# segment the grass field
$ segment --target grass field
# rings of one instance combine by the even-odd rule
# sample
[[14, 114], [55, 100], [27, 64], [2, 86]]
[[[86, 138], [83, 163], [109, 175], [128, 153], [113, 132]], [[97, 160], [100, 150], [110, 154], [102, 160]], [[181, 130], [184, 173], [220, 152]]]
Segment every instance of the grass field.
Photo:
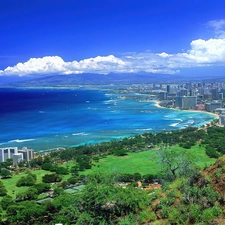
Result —
[[[15, 175], [11, 178], [6, 179], [2, 179], [2, 181], [6, 188], [8, 192], [6, 193], [9, 195], [13, 197], [14, 198], [16, 198], [16, 194], [21, 192], [25, 192], [29, 187], [27, 186], [17, 187], [16, 184], [19, 179], [23, 176], [24, 176], [28, 175], [26, 173], [22, 173], [20, 174]], [[33, 170], [32, 173], [37, 175], [37, 182], [35, 183], [41, 183], [42, 181], [42, 177], [46, 174], [50, 174], [51, 172], [43, 170]], [[1, 197], [0, 199], [1, 201]]]
[[[86, 175], [92, 173], [96, 171], [108, 172], [112, 172], [117, 171], [123, 173], [128, 173], [132, 174], [135, 173], [139, 173], [143, 175], [148, 173], [155, 174], [159, 173], [158, 154], [157, 150], [151, 150], [137, 153], [130, 153], [126, 156], [115, 156], [111, 155], [106, 158], [100, 159], [99, 163], [96, 163], [92, 170], [87, 170], [80, 173]], [[205, 147], [200, 147], [197, 145], [186, 151], [190, 151], [193, 156], [196, 165], [203, 169], [206, 165], [208, 166], [214, 163], [215, 159], [209, 158], [205, 153]], [[171, 147], [176, 151], [180, 151], [185, 150], [178, 146]]]
[[[135, 173], [139, 173], [143, 175], [148, 174], [157, 174], [160, 167], [158, 163], [159, 159], [158, 158], [158, 150], [150, 150], [137, 153], [129, 153], [125, 156], [116, 156], [110, 155], [106, 158], [100, 159], [98, 163], [97, 163], [89, 170], [83, 171], [79, 173], [85, 175], [93, 173], [97, 171], [100, 171], [108, 173], [113, 172], [127, 173], [131, 174]], [[204, 147], [200, 147], [197, 145], [186, 151], [190, 151], [193, 156], [195, 164], [202, 169], [206, 166], [212, 165], [216, 160], [208, 157], [205, 153]], [[22, 174], [15, 175], [11, 178], [7, 179], [2, 179], [3, 183], [7, 190], [9, 195], [15, 198], [17, 193], [26, 191], [30, 187], [16, 187], [16, 183], [22, 176], [26, 176], [26, 173], [20, 173]], [[45, 174], [49, 174], [52, 172], [39, 169], [41, 170], [33, 170], [32, 173], [37, 175], [37, 183], [42, 183], [42, 178]], [[69, 162], [62, 165], [69, 169], [74, 166], [74, 162]], [[185, 150], [178, 146], [171, 147], [176, 151], [180, 151]], [[63, 181], [67, 180], [72, 175], [70, 174], [63, 176]]]

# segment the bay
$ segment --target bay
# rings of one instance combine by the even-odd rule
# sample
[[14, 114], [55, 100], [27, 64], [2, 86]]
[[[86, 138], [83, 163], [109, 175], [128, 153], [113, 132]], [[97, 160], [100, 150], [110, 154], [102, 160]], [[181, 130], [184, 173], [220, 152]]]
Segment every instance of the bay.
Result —
[[118, 94], [107, 93], [109, 91], [101, 90], [73, 89], [56, 89], [50, 88], [22, 89], [18, 88], [14, 89], [1, 88], [0, 91], [0, 147], [16, 146], [20, 148], [25, 146], [33, 149], [37, 151], [61, 147], [66, 147], [84, 144], [91, 144], [98, 143], [102, 141], [117, 140], [126, 137], [149, 132], [156, 132], [166, 130], [174, 130], [184, 128], [190, 126], [200, 126], [215, 119], [213, 115], [202, 112], [195, 112], [176, 110], [158, 107], [154, 101], [139, 101], [138, 98], [125, 98]]

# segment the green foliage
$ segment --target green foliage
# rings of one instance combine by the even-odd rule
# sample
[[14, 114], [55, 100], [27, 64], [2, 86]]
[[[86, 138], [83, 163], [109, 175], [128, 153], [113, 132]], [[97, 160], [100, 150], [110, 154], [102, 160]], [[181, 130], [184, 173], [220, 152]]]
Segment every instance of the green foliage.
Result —
[[28, 191], [18, 193], [16, 196], [16, 200], [18, 201], [33, 200], [37, 199], [38, 195], [38, 190], [35, 188], [32, 187], [27, 190]]
[[7, 195], [7, 191], [2, 181], [0, 179], [0, 196], [4, 196]]
[[155, 221], [157, 218], [156, 214], [153, 212], [151, 212], [149, 208], [148, 209], [141, 211], [138, 217], [138, 222], [141, 223], [145, 223]]
[[175, 150], [170, 148], [170, 149], [159, 150], [159, 162], [161, 166], [161, 170], [164, 178], [169, 180], [173, 180], [177, 178], [178, 177], [186, 176], [186, 177], [191, 175], [192, 174], [194, 170], [193, 157], [190, 152], [186, 151], [187, 150], [179, 151], [179, 152]]
[[[87, 214], [89, 215], [88, 218], [94, 219], [96, 225], [101, 223], [99, 222], [105, 221], [106, 224], [110, 224], [114, 221], [116, 217], [119, 217], [123, 215], [127, 215], [133, 212], [136, 212], [144, 207], [148, 206], [148, 199], [147, 194], [145, 191], [133, 188], [132, 187], [124, 189], [116, 185], [114, 175], [112, 174], [97, 174], [88, 177], [88, 183], [83, 191], [78, 195], [76, 197], [75, 205], [77, 205], [79, 210], [81, 210], [82, 215], [86, 218]], [[85, 212], [84, 216], [83, 212]]]
[[5, 168], [2, 168], [1, 170], [1, 174], [0, 174], [2, 177], [3, 178], [8, 178], [12, 176], [12, 175], [11, 171]]
[[3, 197], [1, 201], [1, 205], [3, 210], [6, 210], [10, 204], [11, 205], [13, 202], [13, 200], [11, 196], [6, 195], [6, 196]]
[[119, 218], [118, 221], [118, 225], [136, 225], [137, 223], [136, 224], [136, 219], [134, 215], [135, 214], [130, 213], [129, 215], [124, 218]]
[[169, 210], [168, 221], [172, 223], [174, 223], [178, 222], [180, 217], [180, 213], [179, 209], [175, 208], [170, 208]]
[[46, 207], [43, 205], [39, 205], [34, 201], [23, 201], [25, 202], [17, 203], [17, 205], [12, 205], [8, 207], [6, 212], [8, 217], [8, 220], [9, 224], [46, 224], [48, 219], [49, 219], [47, 214]]
[[91, 157], [90, 157], [86, 155], [79, 155], [76, 159], [76, 161], [78, 165], [80, 171], [84, 170], [85, 169], [91, 169], [92, 165], [91, 167]]
[[53, 165], [52, 164], [48, 162], [49, 163], [45, 163], [40, 167], [44, 170], [50, 171], [53, 167]]
[[216, 149], [212, 147], [207, 145], [206, 148], [206, 153], [209, 157], [213, 158], [217, 158], [221, 155], [215, 150]]
[[215, 218], [213, 211], [213, 209], [211, 208], [207, 208], [209, 209], [205, 209], [203, 212], [202, 216], [202, 220], [206, 222], [210, 222], [211, 220]]
[[56, 169], [54, 170], [56, 174], [65, 175], [69, 174], [68, 170], [64, 167], [60, 166], [62, 167], [59, 166], [54, 168]]
[[76, 184], [78, 182], [78, 178], [74, 177], [69, 177], [71, 178], [68, 178], [67, 182], [70, 184]]
[[[34, 171], [33, 173], [41, 174], [37, 178], [40, 183], [42, 175], [44, 183], [34, 184], [32, 188], [23, 187], [15, 188], [19, 202], [12, 202], [12, 198], [5, 196], [1, 203], [6, 211], [6, 224], [48, 224], [61, 222], [64, 224], [97, 224], [101, 225], [106, 224], [132, 225], [142, 223], [149, 223], [157, 220], [157, 216], [161, 217], [166, 224], [195, 224], [204, 221], [205, 225], [213, 219], [222, 216], [222, 210], [220, 206], [214, 204], [219, 204], [220, 200], [220, 195], [209, 185], [210, 181], [204, 178], [204, 184], [200, 188], [195, 184], [200, 180], [199, 173], [195, 172], [198, 168], [194, 167], [194, 164], [202, 164], [215, 161], [205, 156], [205, 145], [220, 153], [225, 152], [223, 141], [225, 134], [225, 129], [211, 129], [210, 127], [208, 132], [194, 128], [171, 132], [163, 132], [155, 134], [146, 134], [119, 141], [97, 144], [93, 146], [80, 146], [63, 151], [56, 152], [49, 157], [39, 157], [33, 160], [33, 166], [42, 166], [43, 169], [47, 169], [56, 173], [44, 175], [46, 171]], [[153, 182], [158, 177], [159, 165], [156, 159], [157, 152], [155, 148], [164, 148], [176, 144], [178, 144], [166, 153], [171, 162], [170, 166], [167, 162], [167, 167], [163, 164], [168, 174], [164, 173], [162, 174], [170, 180], [179, 178], [185, 181], [167, 186], [163, 184], [163, 190], [159, 190], [160, 204], [155, 201], [158, 196], [156, 190], [154, 194], [148, 195], [145, 191], [135, 188], [131, 185], [124, 189], [117, 185], [118, 181], [132, 182], [141, 180], [145, 183]], [[80, 176], [79, 180], [87, 184], [85, 189], [75, 195], [67, 194], [61, 187], [65, 187], [69, 184], [76, 184], [78, 180], [78, 172], [84, 170], [91, 168], [94, 160], [96, 167], [100, 166], [101, 171], [117, 171], [117, 173], [104, 174], [98, 173], [86, 176]], [[49, 202], [41, 206], [37, 205], [35, 201], [30, 205], [31, 199], [37, 199], [39, 193], [43, 193], [51, 187], [49, 183], [61, 181], [62, 177], [58, 174], [67, 175], [69, 170], [76, 177], [63, 176], [63, 182], [54, 189], [55, 198], [52, 203]], [[108, 154], [113, 152], [113, 149], [121, 149], [126, 151], [127, 157], [116, 157]], [[36, 178], [28, 174], [22, 178], [20, 182], [30, 186], [32, 182], [26, 182], [28, 176], [30, 181]], [[64, 162], [61, 160], [73, 160], [64, 167], [57, 165], [57, 162]], [[104, 167], [111, 160], [112, 167]], [[22, 175], [12, 177], [11, 179], [15, 181]], [[10, 183], [9, 194], [12, 193], [13, 187]], [[219, 177], [222, 171], [222, 167], [215, 177]], [[191, 149], [186, 150], [179, 147], [178, 145]], [[86, 171], [79, 174], [87, 174]], [[198, 146], [202, 140], [201, 147]], [[129, 153], [143, 151], [140, 153]], [[178, 188], [176, 191], [171, 188]], [[120, 171], [125, 171], [124, 175]], [[146, 170], [142, 170], [144, 166]]]
[[145, 174], [147, 175], [143, 175], [143, 179], [144, 183], [151, 183], [155, 180], [154, 179], [158, 178], [156, 175], [152, 174]]
[[40, 194], [47, 191], [51, 189], [51, 185], [47, 183], [37, 183], [39, 184], [35, 184], [34, 187], [36, 190], [37, 188], [38, 194]]
[[33, 186], [35, 184], [36, 180], [37, 179], [35, 174], [29, 173], [28, 174], [26, 177], [24, 176], [19, 179], [16, 184], [17, 187], [26, 186]]
[[55, 189], [54, 187], [53, 195], [54, 197], [62, 195], [63, 192], [64, 194], [64, 190], [62, 188], [56, 187]]
[[115, 148], [117, 149], [113, 149], [112, 152], [114, 155], [119, 156], [123, 156], [127, 155], [127, 150], [123, 149]]
[[201, 192], [204, 197], [205, 195], [207, 199], [210, 204], [212, 205], [212, 204], [220, 199], [220, 195], [218, 191], [214, 191], [212, 187], [210, 186], [206, 186], [202, 188]]
[[54, 174], [47, 174], [42, 177], [42, 181], [45, 183], [50, 183], [59, 182], [63, 179], [62, 178], [60, 175], [56, 174], [52, 173]]
[[190, 221], [193, 222], [199, 222], [201, 218], [202, 214], [202, 210], [200, 205], [196, 204], [191, 204], [190, 207]]

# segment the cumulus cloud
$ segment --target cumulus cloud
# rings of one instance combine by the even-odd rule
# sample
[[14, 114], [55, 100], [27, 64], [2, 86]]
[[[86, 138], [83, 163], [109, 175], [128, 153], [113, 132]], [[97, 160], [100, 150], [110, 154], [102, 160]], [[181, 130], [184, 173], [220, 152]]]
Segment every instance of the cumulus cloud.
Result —
[[[114, 55], [103, 56], [99, 56], [78, 61], [65, 62], [60, 56], [48, 56], [41, 58], [30, 58], [27, 62], [21, 63], [11, 67], [8, 67], [4, 70], [0, 70], [0, 75], [14, 75], [23, 76], [33, 74], [67, 74], [90, 73], [106, 74], [112, 72], [122, 73], [125, 72], [138, 72], [142, 71], [154, 73], [163, 73], [170, 74], [179, 73], [180, 68], [186, 68], [204, 66], [225, 65], [225, 38], [212, 38], [207, 40], [199, 39], [195, 40], [190, 43], [190, 48], [188, 51], [174, 54], [170, 54], [165, 52], [159, 53], [146, 52], [144, 53], [129, 53], [120, 57], [112, 56]], [[222, 21], [219, 23], [210, 22], [219, 30], [223, 25]]]

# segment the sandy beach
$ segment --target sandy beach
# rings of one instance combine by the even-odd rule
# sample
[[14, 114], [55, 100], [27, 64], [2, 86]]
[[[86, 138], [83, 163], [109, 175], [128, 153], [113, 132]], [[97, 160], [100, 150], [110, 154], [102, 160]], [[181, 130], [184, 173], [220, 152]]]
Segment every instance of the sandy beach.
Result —
[[[180, 110], [185, 111], [192, 112], [196, 113], [195, 112], [199, 113], [200, 112], [207, 114], [209, 114], [215, 117], [215, 119], [219, 119], [219, 115], [214, 113], [201, 110], [196, 110], [190, 109], [184, 110], [177, 108], [170, 108], [168, 109], [175, 110]], [[165, 108], [167, 107], [163, 107], [160, 105], [160, 101], [156, 101], [158, 100], [154, 101], [155, 102], [155, 106], [161, 108]]]

